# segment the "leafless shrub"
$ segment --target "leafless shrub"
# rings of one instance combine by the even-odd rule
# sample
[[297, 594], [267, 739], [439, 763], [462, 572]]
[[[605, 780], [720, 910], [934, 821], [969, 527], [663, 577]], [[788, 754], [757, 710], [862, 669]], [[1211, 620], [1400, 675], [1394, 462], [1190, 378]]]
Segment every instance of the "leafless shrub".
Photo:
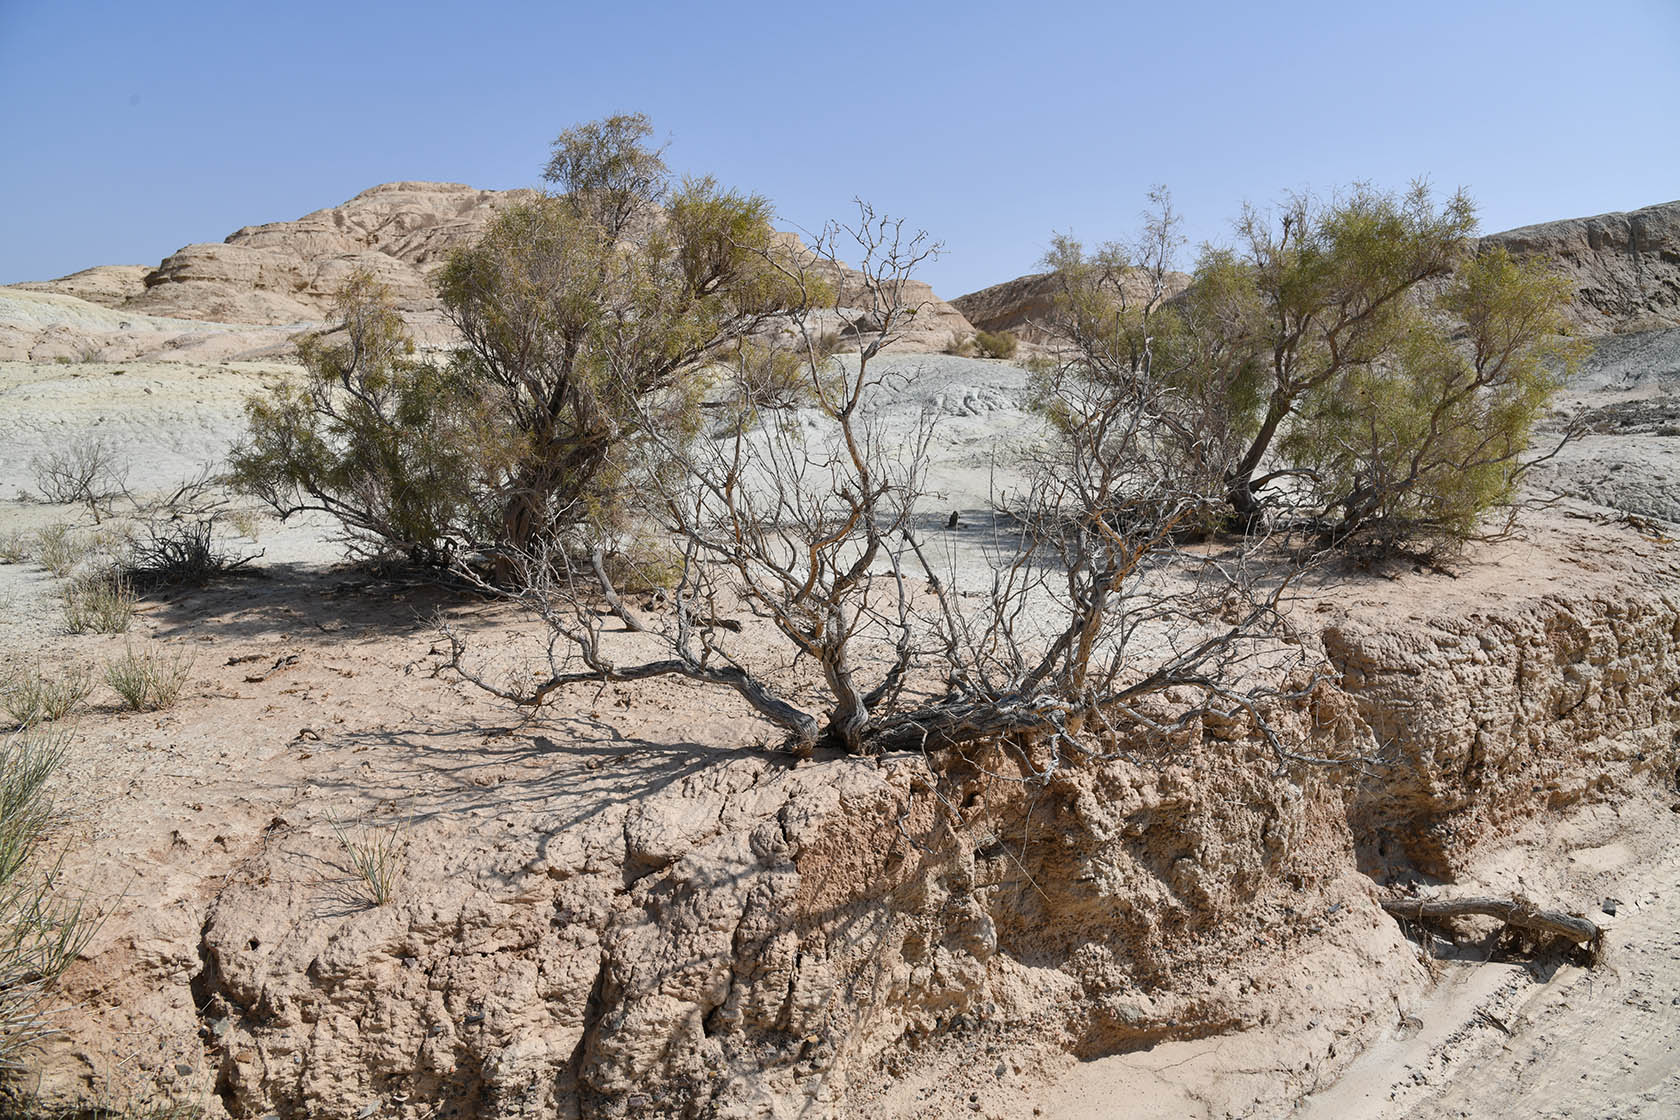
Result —
[[[788, 269], [795, 285], [840, 274], [837, 240], [847, 238], [861, 275], [831, 285], [870, 327], [854, 357], [822, 352], [806, 314], [792, 316], [813, 405], [796, 418], [763, 414], [744, 385], [738, 410], [707, 439], [670, 438], [651, 424], [636, 476], [683, 559], [682, 572], [658, 616], [644, 619], [626, 605], [601, 566], [573, 563], [589, 544], [497, 553], [498, 570], [515, 574], [508, 595], [543, 625], [545, 669], [529, 679], [500, 680], [470, 656], [467, 637], [447, 626], [450, 668], [503, 699], [536, 706], [568, 683], [674, 675], [734, 689], [801, 754], [821, 745], [857, 752], [941, 748], [989, 738], [1040, 744], [1030, 764], [1040, 775], [1124, 724], [1164, 731], [1202, 717], [1263, 719], [1262, 702], [1288, 674], [1277, 605], [1290, 585], [1288, 555], [1257, 534], [1219, 545], [1195, 533], [1201, 511], [1223, 498], [1224, 478], [1183, 471], [1170, 391], [1142, 350], [1136, 363], [1098, 385], [1066, 368], [1047, 368], [1040, 391], [1055, 432], [1052, 450], [1028, 465], [1028, 492], [999, 509], [987, 586], [968, 589], [919, 537], [917, 510], [935, 418], [890, 418], [875, 405], [888, 374], [877, 358], [916, 313], [906, 282], [933, 247], [864, 206], [857, 226], [826, 230], [808, 264]], [[819, 704], [805, 703], [762, 667], [767, 633], [786, 665], [807, 659], [823, 678]], [[755, 633], [722, 623], [739, 609], [755, 618]]]
[[57, 504], [81, 504], [87, 506], [97, 524], [109, 512], [113, 501], [127, 493], [126, 481], [128, 468], [113, 445], [96, 436], [75, 439], [64, 448], [31, 458], [30, 465], [37, 487], [45, 500]]
[[201, 585], [216, 577], [239, 571], [251, 563], [260, 553], [239, 554], [223, 550], [216, 542], [217, 516], [148, 523], [144, 526], [145, 538], [133, 541], [126, 562], [126, 576], [135, 586], [145, 589], [186, 584]]

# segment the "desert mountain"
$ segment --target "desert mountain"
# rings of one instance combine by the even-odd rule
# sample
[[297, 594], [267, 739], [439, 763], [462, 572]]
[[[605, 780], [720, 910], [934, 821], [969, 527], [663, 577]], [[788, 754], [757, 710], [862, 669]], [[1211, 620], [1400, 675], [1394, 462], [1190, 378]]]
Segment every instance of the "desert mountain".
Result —
[[[1680, 325], [1680, 200], [1637, 210], [1537, 224], [1483, 237], [1481, 246], [1503, 246], [1516, 256], [1542, 255], [1550, 258], [1575, 289], [1571, 312], [1582, 334], [1593, 337]], [[1030, 340], [1036, 339], [1056, 293], [1055, 275], [1037, 272], [958, 297], [950, 302], [979, 330], [1010, 330]]]
[[23, 289], [70, 295], [115, 309], [176, 318], [232, 323], [274, 325], [315, 322], [328, 315], [333, 295], [353, 269], [367, 269], [392, 288], [405, 312], [436, 309], [429, 275], [452, 248], [469, 242], [483, 231], [498, 209], [535, 196], [530, 190], [490, 191], [452, 183], [394, 182], [368, 189], [341, 205], [312, 212], [297, 220], [243, 227], [218, 244], [193, 244], [180, 249], [150, 271], [130, 266], [104, 266], [52, 281], [19, 285]]
[[[535, 197], [531, 190], [492, 191], [454, 183], [393, 182], [368, 189], [339, 206], [318, 210], [299, 219], [241, 228], [221, 243], [188, 244], [151, 269], [140, 266], [101, 266], [55, 280], [14, 285], [14, 289], [75, 298], [123, 313], [228, 324], [300, 327], [329, 317], [333, 297], [352, 270], [367, 269], [390, 287], [424, 342], [443, 342], [432, 276], [450, 251], [479, 237], [500, 208]], [[966, 320], [927, 285], [913, 280], [905, 297], [923, 307], [898, 348], [909, 351], [942, 349], [954, 336], [973, 332]], [[54, 357], [58, 352], [34, 337], [19, 357]], [[858, 275], [847, 269], [842, 291], [854, 286]], [[20, 345], [0, 338], [0, 351], [17, 351]]]

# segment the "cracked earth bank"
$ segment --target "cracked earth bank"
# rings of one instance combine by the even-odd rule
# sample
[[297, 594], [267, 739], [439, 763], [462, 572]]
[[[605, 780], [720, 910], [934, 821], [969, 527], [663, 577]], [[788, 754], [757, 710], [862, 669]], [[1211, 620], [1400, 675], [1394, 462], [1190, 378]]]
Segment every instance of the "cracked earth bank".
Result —
[[[1380, 1107], [1427, 1109], [1476, 1083], [1440, 1075], [1462, 1053], [1523, 1068], [1524, 1054], [1493, 1049], [1477, 1013], [1555, 1033], [1544, 1009], [1513, 1013], [1534, 981], [1512, 976], [1509, 998], [1479, 988], [1456, 1035], [1418, 950], [1376, 904], [1378, 881], [1523, 892], [1541, 905], [1579, 908], [1617, 890], [1636, 916], [1674, 902], [1676, 737], [1680, 734], [1680, 549], [1632, 531], [1557, 518], [1486, 554], [1457, 580], [1420, 572], [1344, 586], [1310, 612], [1331, 682], [1279, 720], [1311, 754], [1371, 757], [1369, 765], [1284, 770], [1246, 726], [1211, 723], [1172, 743], [1138, 744], [1132, 758], [1063, 769], [1040, 789], [1004, 756], [788, 761], [752, 748], [759, 729], [732, 701], [676, 683], [578, 690], [552, 718], [526, 725], [427, 671], [431, 611], [482, 609], [342, 573], [293, 568], [151, 604], [136, 635], [195, 651], [193, 682], [176, 709], [123, 715], [108, 703], [83, 717], [69, 788], [83, 807], [67, 865], [92, 898], [117, 900], [65, 985], [66, 1029], [7, 1090], [47, 1107], [166, 1096], [234, 1117], [1109, 1115], [1119, 1099], [1140, 1115], [1284, 1115], [1365, 1049], [1452, 1042], [1381, 1070], [1425, 1079], [1390, 1088]], [[125, 639], [55, 634], [49, 582], [38, 571], [0, 566], [16, 620], [0, 667], [98, 660]], [[1613, 1007], [1597, 1021], [1624, 1032], [1674, 1026], [1674, 964], [1659, 922], [1622, 949], [1618, 995], [1652, 1007]], [[376, 907], [360, 891], [337, 831], [356, 844], [390, 836], [400, 852], [394, 898]], [[1673, 1055], [1631, 1044], [1615, 1054], [1658, 1104], [1676, 1100]], [[1564, 971], [1569, 994], [1611, 976]]]

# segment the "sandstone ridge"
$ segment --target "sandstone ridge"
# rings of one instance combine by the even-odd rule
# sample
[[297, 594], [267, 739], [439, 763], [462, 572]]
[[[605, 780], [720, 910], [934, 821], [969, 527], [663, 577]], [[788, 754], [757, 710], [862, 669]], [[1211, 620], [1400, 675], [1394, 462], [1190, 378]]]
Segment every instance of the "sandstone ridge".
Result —
[[[481, 235], [499, 210], [537, 197], [533, 189], [485, 190], [462, 184], [403, 181], [374, 186], [342, 204], [318, 210], [297, 219], [243, 227], [221, 242], [185, 245], [149, 271], [142, 266], [100, 266], [54, 280], [13, 285], [13, 289], [75, 298], [117, 311], [173, 319], [302, 329], [331, 316], [334, 296], [352, 271], [365, 269], [389, 286], [425, 344], [446, 344], [434, 280], [449, 251], [470, 244]], [[910, 281], [903, 295], [918, 311], [905, 328], [896, 349], [915, 352], [943, 349], [954, 338], [973, 333], [966, 319], [921, 281]], [[57, 357], [57, 351], [32, 339], [30, 346], [7, 346], [4, 357]], [[868, 329], [868, 312], [845, 308], [831, 327]], [[842, 267], [842, 293], [856, 291], [860, 274]]]

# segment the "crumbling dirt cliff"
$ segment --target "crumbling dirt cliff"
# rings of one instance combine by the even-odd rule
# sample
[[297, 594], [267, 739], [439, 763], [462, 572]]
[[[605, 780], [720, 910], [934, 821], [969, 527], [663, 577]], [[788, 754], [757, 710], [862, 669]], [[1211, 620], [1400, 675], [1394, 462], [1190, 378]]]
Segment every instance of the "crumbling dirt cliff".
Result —
[[[680, 685], [580, 691], [565, 716], [524, 726], [424, 671], [425, 628], [392, 625], [383, 593], [334, 585], [210, 591], [162, 609], [150, 625], [205, 640], [196, 694], [175, 714], [107, 718], [83, 784], [112, 798], [78, 860], [95, 886], [126, 894], [66, 984], [75, 1011], [19, 1092], [70, 1105], [122, 1090], [197, 1101], [210, 1113], [245, 1117], [1021, 1115], [1033, 1084], [1058, 1063], [1214, 1034], [1270, 1029], [1290, 1038], [1294, 1058], [1230, 1088], [1232, 1108], [1286, 1102], [1330, 1077], [1369, 1037], [1399, 1020], [1426, 980], [1416, 954], [1376, 903], [1378, 878], [1451, 877], [1462, 856], [1539, 810], [1673, 791], [1680, 720], [1680, 556], [1660, 541], [1564, 526], [1491, 554], [1473, 575], [1372, 578], [1311, 613], [1326, 680], [1273, 715], [1292, 750], [1338, 763], [1283, 763], [1245, 720], [1213, 720], [1172, 741], [1124, 740], [1109, 758], [1066, 759], [1048, 776], [1041, 752], [791, 761], [741, 745], [744, 716]], [[395, 837], [402, 873], [387, 905], [362, 896], [333, 821], [351, 838]]]

